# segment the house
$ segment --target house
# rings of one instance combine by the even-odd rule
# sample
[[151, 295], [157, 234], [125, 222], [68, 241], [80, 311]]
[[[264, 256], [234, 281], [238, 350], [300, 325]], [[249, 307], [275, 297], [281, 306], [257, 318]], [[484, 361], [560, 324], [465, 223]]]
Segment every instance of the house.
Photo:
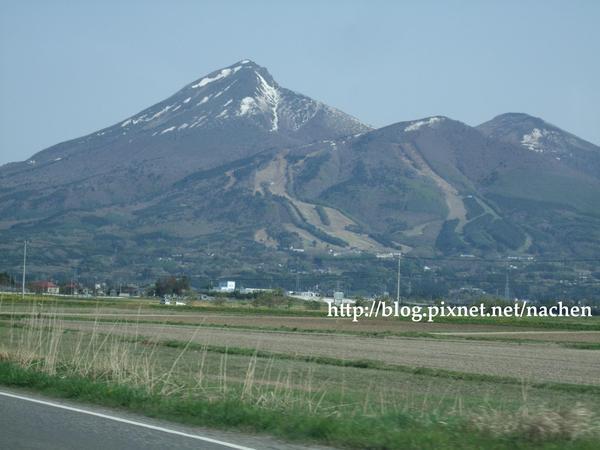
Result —
[[132, 284], [126, 284], [128, 285], [123, 285], [119, 287], [118, 292], [118, 296], [121, 297], [140, 297], [143, 293], [143, 289], [142, 289], [136, 285]]
[[220, 281], [219, 284], [217, 291], [222, 292], [234, 292], [236, 288], [236, 284], [235, 281]]
[[63, 286], [64, 294], [71, 295], [77, 295], [79, 292], [79, 285], [75, 282], [71, 281]]
[[48, 294], [55, 295], [59, 294], [59, 287], [51, 281], [47, 281], [39, 281], [32, 283], [32, 289], [34, 292]]

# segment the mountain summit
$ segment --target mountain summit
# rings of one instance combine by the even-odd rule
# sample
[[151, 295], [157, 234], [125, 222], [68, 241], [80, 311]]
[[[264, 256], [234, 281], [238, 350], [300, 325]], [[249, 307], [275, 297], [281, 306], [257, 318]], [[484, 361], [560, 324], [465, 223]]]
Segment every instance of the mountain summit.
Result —
[[561, 161], [577, 170], [581, 170], [594, 178], [600, 171], [600, 152], [598, 147], [539, 118], [522, 113], [507, 113], [498, 116], [489, 121], [482, 124], [477, 127], [481, 132], [490, 137], [505, 142], [514, 144], [550, 159]]
[[170, 132], [184, 132], [198, 128], [202, 129], [224, 127], [230, 125], [253, 125], [262, 131], [277, 132], [292, 137], [315, 139], [337, 137], [366, 130], [368, 128], [357, 120], [331, 107], [302, 95], [281, 87], [266, 69], [249, 60], [243, 60], [230, 66], [213, 72], [191, 83], [168, 99], [124, 121], [121, 126], [128, 130], [144, 129], [147, 124], [157, 134], [163, 135]]

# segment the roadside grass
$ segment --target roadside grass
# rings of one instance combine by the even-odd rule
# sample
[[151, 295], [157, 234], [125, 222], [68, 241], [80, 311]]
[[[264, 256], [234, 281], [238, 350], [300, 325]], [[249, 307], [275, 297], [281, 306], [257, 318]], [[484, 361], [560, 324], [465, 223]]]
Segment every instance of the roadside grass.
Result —
[[16, 315], [0, 322], [0, 384], [34, 389], [50, 395], [121, 408], [151, 416], [197, 425], [267, 433], [291, 440], [353, 448], [375, 449], [514, 448], [578, 449], [597, 448], [600, 407], [600, 387], [554, 383], [527, 383], [512, 378], [387, 364], [378, 361], [306, 356], [296, 354], [268, 352], [254, 348], [228, 347], [208, 342], [200, 344], [192, 341], [166, 340], [145, 336], [137, 332], [137, 321], [126, 325], [136, 332], [126, 337], [113, 330], [94, 326], [85, 331], [67, 329], [68, 323], [46, 305], [42, 316], [40, 306], [34, 302], [24, 322]]
[[[194, 397], [180, 394], [164, 394], [141, 387], [118, 383], [104, 377], [91, 378], [58, 372], [52, 375], [43, 372], [43, 366], [35, 364], [27, 368], [5, 361], [0, 361], [0, 385], [32, 389], [52, 396], [87, 402], [104, 406], [122, 408], [151, 417], [167, 419], [185, 424], [266, 433], [289, 440], [362, 449], [488, 449], [513, 447], [519, 449], [593, 449], [596, 444], [590, 421], [540, 431], [538, 424], [545, 423], [545, 416], [532, 411], [528, 412], [529, 423], [521, 429], [511, 427], [507, 433], [490, 428], [503, 421], [490, 421], [484, 412], [438, 420], [431, 416], [424, 418], [400, 411], [387, 412], [378, 414], [335, 414], [310, 411], [298, 404], [289, 403], [266, 406], [260, 402], [244, 400], [243, 391], [233, 391], [221, 396]], [[588, 410], [578, 407], [575, 411], [591, 417]], [[496, 418], [504, 420], [512, 416], [505, 414]], [[496, 410], [486, 409], [488, 415]]]
[[49, 395], [97, 404], [103, 406], [124, 408], [151, 417], [164, 418], [186, 424], [266, 433], [290, 440], [326, 444], [349, 448], [372, 449], [497, 449], [511, 447], [519, 449], [531, 448], [550, 449], [594, 449], [596, 442], [591, 438], [572, 439], [570, 430], [563, 430], [551, 440], [518, 436], [496, 436], [477, 431], [476, 427], [466, 422], [431, 424], [422, 423], [407, 414], [391, 413], [377, 417], [346, 417], [309, 414], [305, 411], [267, 409], [255, 404], [242, 401], [235, 395], [211, 400], [153, 394], [144, 389], [76, 376], [49, 375], [32, 368], [25, 368], [3, 361], [0, 365], [0, 384], [33, 389]]

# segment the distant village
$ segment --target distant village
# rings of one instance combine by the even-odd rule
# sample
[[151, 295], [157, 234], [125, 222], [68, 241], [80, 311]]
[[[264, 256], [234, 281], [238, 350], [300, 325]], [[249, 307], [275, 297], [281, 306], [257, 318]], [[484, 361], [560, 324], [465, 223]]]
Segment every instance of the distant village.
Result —
[[[300, 300], [342, 303], [355, 303], [354, 299], [346, 298], [342, 291], [333, 291], [330, 296], [314, 291], [283, 291], [279, 289], [267, 288], [245, 287], [239, 286], [235, 280], [227, 280], [219, 281], [213, 288], [197, 291], [189, 288], [189, 285], [160, 290], [158, 281], [155, 285], [145, 286], [140, 286], [136, 284], [122, 284], [111, 286], [106, 283], [96, 283], [91, 286], [87, 286], [81, 283], [71, 281], [64, 283], [56, 283], [50, 280], [37, 280], [26, 284], [25, 294], [31, 294], [61, 296], [74, 296], [84, 298], [100, 297], [111, 298], [130, 298], [153, 297], [161, 299], [161, 304], [185, 304], [185, 300], [213, 300], [220, 297], [229, 296], [248, 296], [277, 291], [288, 297]], [[22, 292], [21, 288], [13, 281], [11, 285], [0, 285], [0, 290], [7, 292]], [[171, 277], [176, 283], [178, 279]]]
[[[278, 287], [258, 287], [246, 286], [235, 280], [229, 279], [219, 280], [202, 289], [195, 289], [191, 287], [189, 279], [185, 276], [179, 277], [169, 276], [160, 278], [153, 284], [118, 283], [96, 282], [88, 284], [76, 281], [57, 282], [50, 279], [34, 280], [24, 284], [5, 273], [0, 273], [0, 292], [88, 298], [155, 298], [163, 305], [184, 305], [194, 301], [219, 301], [223, 299], [251, 299], [264, 297], [269, 293], [295, 300], [307, 302], [342, 304], [352, 304], [362, 301], [371, 301], [379, 299], [400, 299], [400, 283], [398, 279], [398, 292], [387, 292], [384, 287], [378, 292], [361, 296], [349, 295], [338, 284], [337, 289], [320, 289], [318, 285], [305, 290], [299, 289], [299, 282], [294, 290], [285, 290]], [[459, 305], [466, 305], [482, 301], [506, 301], [525, 300], [530, 304], [537, 304], [542, 302], [527, 298], [518, 298], [511, 296], [507, 278], [504, 295], [493, 295], [483, 289], [468, 285], [452, 289], [442, 298], [448, 303]], [[404, 288], [403, 303], [412, 304], [434, 304], [439, 299], [432, 296], [425, 298], [410, 296], [411, 281], [409, 279]], [[576, 301], [577, 304], [590, 304], [596, 306], [593, 302], [583, 301]], [[432, 270], [431, 266], [423, 266], [423, 272]], [[379, 255], [380, 258], [388, 258], [388, 255]]]

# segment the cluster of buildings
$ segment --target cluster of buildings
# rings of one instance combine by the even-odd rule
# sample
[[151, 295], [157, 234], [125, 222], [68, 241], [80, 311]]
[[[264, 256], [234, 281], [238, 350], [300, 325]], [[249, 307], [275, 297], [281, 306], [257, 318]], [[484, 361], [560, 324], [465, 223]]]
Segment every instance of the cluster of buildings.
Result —
[[58, 295], [60, 293], [60, 289], [58, 285], [57, 285], [51, 281], [47, 281], [37, 281], [31, 284], [31, 289], [38, 293], [42, 293], [54, 295]]
[[[49, 280], [40, 280], [29, 284], [29, 290], [36, 293], [50, 295], [67, 295], [120, 297], [124, 298], [131, 297], [140, 297], [146, 294], [144, 290], [136, 285], [122, 285], [114, 287], [107, 286], [106, 283], [96, 283], [93, 288], [86, 287], [74, 282], [65, 283], [59, 285]], [[351, 303], [355, 301], [345, 297], [343, 292], [336, 290], [331, 298], [314, 291], [287, 291], [286, 295], [300, 300], [309, 301], [318, 301], [336, 304]], [[231, 280], [219, 281], [217, 287], [211, 292], [222, 293], [227, 293], [231, 294], [235, 292], [242, 294], [249, 294], [272, 291], [272, 289], [260, 288], [238, 288], [235, 281]], [[161, 303], [168, 304], [180, 304], [176, 297], [166, 296]], [[214, 298], [202, 294], [202, 298]]]
[[28, 291], [36, 293], [50, 295], [69, 295], [92, 296], [127, 297], [137, 297], [145, 295], [144, 289], [136, 285], [130, 284], [115, 286], [109, 286], [105, 283], [94, 283], [93, 287], [83, 285], [74, 281], [58, 284], [50, 280], [41, 280], [32, 282], [28, 286]]

